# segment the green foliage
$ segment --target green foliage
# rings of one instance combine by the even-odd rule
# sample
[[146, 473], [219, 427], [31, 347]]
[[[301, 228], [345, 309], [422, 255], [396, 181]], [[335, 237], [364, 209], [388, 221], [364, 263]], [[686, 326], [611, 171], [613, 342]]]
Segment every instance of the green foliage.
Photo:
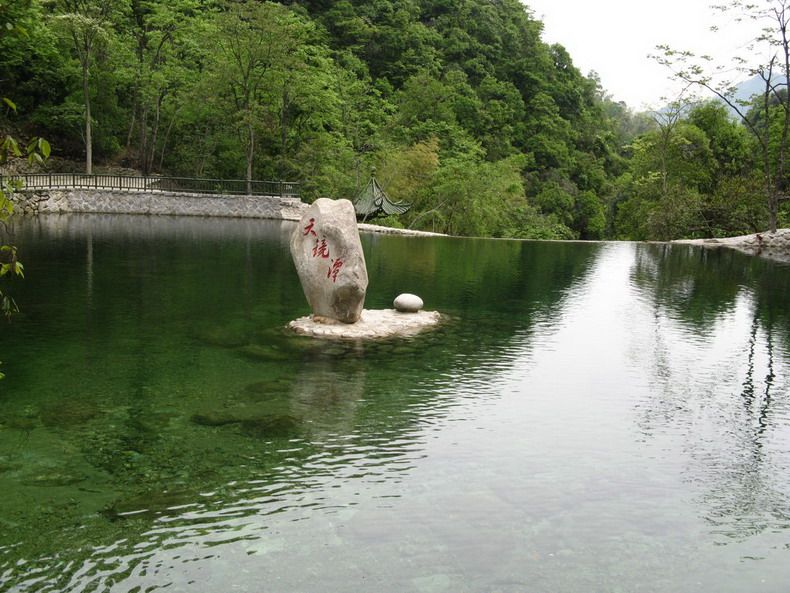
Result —
[[[49, 143], [42, 138], [33, 138], [27, 143], [24, 153], [20, 148], [18, 141], [10, 135], [5, 135], [0, 145], [0, 165], [4, 165], [11, 159], [26, 156], [30, 163], [42, 163], [49, 157], [51, 149]], [[0, 279], [7, 277], [24, 278], [24, 266], [17, 258], [17, 247], [10, 245], [0, 245]], [[6, 222], [14, 212], [13, 194], [18, 188], [18, 184], [4, 179], [0, 175], [0, 234], [4, 234]], [[0, 284], [0, 311], [9, 320], [19, 309], [14, 299], [4, 291]], [[16, 104], [3, 96], [2, 100], [12, 111], [16, 111]], [[4, 378], [4, 374], [0, 371], [0, 379]]]
[[[83, 139], [85, 150], [85, 170], [87, 174], [92, 174], [93, 160], [94, 121], [95, 70], [110, 70], [114, 65], [108, 64], [109, 58], [115, 55], [119, 46], [117, 42], [117, 30], [112, 26], [126, 15], [126, 4], [120, 0], [58, 0], [53, 3], [54, 11], [49, 20], [54, 34], [60, 37], [62, 45], [68, 48], [74, 60], [79, 64], [80, 78], [80, 95], [84, 118]], [[114, 77], [105, 77], [99, 88], [104, 90], [112, 86], [115, 81]], [[98, 94], [98, 99], [107, 99], [107, 95]], [[108, 111], [106, 104], [96, 106], [103, 107], [102, 112]], [[114, 147], [114, 142], [109, 142], [110, 147]]]
[[604, 205], [593, 191], [583, 191], [576, 197], [574, 211], [575, 215], [574, 220], [574, 227], [579, 229], [581, 239], [600, 239], [604, 238], [606, 229], [606, 215]]
[[714, 174], [717, 178], [738, 175], [751, 170], [754, 166], [751, 142], [748, 132], [744, 127], [730, 117], [724, 105], [711, 101], [697, 106], [689, 113], [688, 122], [706, 134], [714, 161]]
[[[524, 164], [524, 157], [516, 156], [492, 163], [483, 161], [453, 160], [437, 170], [431, 187], [419, 205], [422, 212], [427, 215], [421, 225], [425, 229], [430, 219], [430, 229], [455, 235], [502, 237], [510, 225], [509, 217], [524, 200], [524, 189], [520, 171]], [[414, 213], [412, 225], [416, 222], [418, 214]]]
[[377, 171], [377, 177], [386, 189], [388, 196], [394, 201], [409, 201], [415, 203], [418, 207], [430, 189], [435, 175], [439, 168], [439, 142], [435, 137], [428, 140], [406, 147], [399, 147], [388, 150], [382, 153]]
[[[5, 164], [10, 159], [25, 156], [29, 163], [42, 163], [49, 157], [50, 151], [49, 143], [41, 138], [34, 138], [29, 141], [24, 152], [20, 148], [18, 143], [12, 136], [6, 136], [0, 147], [0, 164]], [[17, 258], [17, 247], [10, 245], [0, 245], [0, 278], [24, 278], [24, 266]], [[0, 234], [4, 234], [6, 223], [14, 211], [13, 193], [18, 189], [17, 184], [4, 179], [0, 178]], [[12, 315], [18, 312], [18, 307], [13, 298], [0, 288], [0, 311], [6, 318], [10, 319]]]
[[[41, 135], [52, 139], [62, 157], [85, 157], [86, 169], [96, 160], [154, 172], [206, 177], [300, 180], [307, 202], [319, 196], [352, 197], [362, 188], [372, 167], [392, 198], [414, 204], [399, 224], [460, 234], [552, 238], [651, 238], [741, 231], [766, 225], [766, 211], [753, 196], [762, 190], [756, 180], [755, 137], [714, 103], [672, 113], [673, 121], [657, 121], [607, 97], [595, 73], [583, 77], [565, 48], [541, 41], [542, 24], [517, 0], [412, 0], [256, 2], [221, 0], [20, 0], [0, 5], [0, 27], [12, 33], [0, 36], [0, 78], [10, 99], [3, 103], [2, 138]], [[768, 116], [755, 111], [751, 124], [780, 138], [782, 104], [778, 96]], [[8, 154], [25, 154], [24, 146], [5, 145]], [[16, 104], [24, 115], [11, 122], [8, 117]]]
[[564, 188], [562, 184], [555, 181], [551, 181], [544, 184], [533, 200], [534, 204], [544, 213], [552, 216], [553, 219], [567, 226], [571, 225], [573, 218], [574, 197], [572, 193], [573, 189], [566, 183]]
[[[763, 197], [766, 203], [769, 230], [775, 232], [783, 202], [787, 202], [787, 190], [790, 180], [786, 164], [790, 143], [790, 95], [787, 91], [790, 80], [790, 13], [784, 0], [760, 0], [753, 2], [733, 1], [713, 7], [727, 20], [738, 22], [760, 21], [762, 26], [748, 45], [752, 54], [768, 56], [762, 63], [750, 63], [740, 57], [734, 57], [732, 68], [742, 79], [759, 78], [762, 82], [762, 90], [748, 102], [736, 97], [737, 82], [722, 77], [725, 67], [721, 65], [711, 72], [708, 56], [696, 56], [693, 52], [676, 50], [666, 45], [657, 47], [662, 52], [654, 57], [659, 63], [671, 68], [675, 77], [690, 87], [700, 88], [714, 94], [734, 112], [751, 135], [754, 158], [760, 164], [755, 168], [763, 178]], [[715, 31], [718, 25], [710, 28]]]
[[707, 237], [746, 234], [764, 230], [769, 224], [769, 214], [766, 206], [760, 174], [754, 159], [755, 147], [744, 127], [729, 117], [725, 109], [719, 103], [704, 103], [695, 106], [671, 122], [659, 120], [656, 130], [642, 133], [629, 145], [631, 173], [618, 184], [614, 205], [613, 235], [618, 238], [645, 239], [672, 239], [682, 237]]

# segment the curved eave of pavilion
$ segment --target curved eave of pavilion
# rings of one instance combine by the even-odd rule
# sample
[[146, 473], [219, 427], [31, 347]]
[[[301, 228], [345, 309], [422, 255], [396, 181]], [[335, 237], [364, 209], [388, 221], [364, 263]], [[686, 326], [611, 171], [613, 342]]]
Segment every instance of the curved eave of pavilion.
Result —
[[393, 203], [380, 186], [375, 178], [371, 177], [370, 181], [354, 201], [354, 205], [357, 215], [365, 216], [369, 216], [381, 211], [388, 215], [398, 214], [402, 214], [409, 210], [411, 204], [404, 202]]

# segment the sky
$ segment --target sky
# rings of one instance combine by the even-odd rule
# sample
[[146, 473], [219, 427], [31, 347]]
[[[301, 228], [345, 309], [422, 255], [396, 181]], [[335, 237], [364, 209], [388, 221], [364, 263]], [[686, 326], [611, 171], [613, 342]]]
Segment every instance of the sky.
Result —
[[[678, 50], [690, 50], [711, 56], [724, 64], [731, 64], [732, 55], [743, 55], [749, 39], [753, 39], [760, 27], [752, 22], [725, 22], [709, 7], [713, 0], [663, 0], [657, 3], [644, 0], [522, 0], [544, 24], [543, 40], [548, 43], [559, 43], [567, 49], [575, 65], [586, 75], [592, 70], [598, 73], [604, 89], [617, 101], [624, 101], [633, 109], [638, 111], [660, 107], [668, 102], [660, 98], [675, 99], [681, 87], [670, 80], [669, 70], [647, 57], [658, 44], [667, 44]], [[715, 23], [721, 27], [717, 34], [708, 29]]]

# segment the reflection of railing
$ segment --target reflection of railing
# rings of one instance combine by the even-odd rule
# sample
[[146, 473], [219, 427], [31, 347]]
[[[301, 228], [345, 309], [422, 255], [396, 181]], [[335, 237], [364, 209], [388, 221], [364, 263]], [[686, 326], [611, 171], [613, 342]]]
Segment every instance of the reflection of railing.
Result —
[[108, 175], [104, 174], [91, 175], [64, 173], [43, 174], [23, 174], [4, 177], [0, 175], [0, 183], [7, 182], [14, 183], [20, 190], [51, 189], [89, 189], [174, 192], [210, 194], [227, 194], [260, 195], [288, 197], [299, 197], [299, 182], [247, 180], [231, 180], [177, 177]]

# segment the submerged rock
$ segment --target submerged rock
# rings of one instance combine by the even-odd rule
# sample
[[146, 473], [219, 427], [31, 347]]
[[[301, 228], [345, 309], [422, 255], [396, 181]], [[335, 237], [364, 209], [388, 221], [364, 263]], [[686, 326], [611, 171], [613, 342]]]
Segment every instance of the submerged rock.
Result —
[[293, 379], [280, 378], [271, 380], [260, 381], [248, 384], [244, 388], [244, 393], [256, 399], [267, 399], [284, 395], [293, 383]]
[[218, 414], [209, 412], [205, 414], [195, 414], [190, 417], [191, 422], [200, 426], [215, 427], [224, 426], [241, 422], [241, 419], [232, 417], [227, 415]]
[[190, 419], [194, 424], [207, 427], [221, 427], [233, 425], [238, 425], [241, 433], [247, 436], [258, 438], [287, 438], [299, 435], [302, 422], [297, 418], [287, 414], [268, 414], [260, 416], [244, 415], [235, 415], [231, 413], [220, 413], [211, 412], [202, 414], [193, 414]]
[[291, 360], [291, 356], [287, 352], [280, 350], [277, 346], [268, 345], [249, 344], [237, 349], [240, 354], [246, 358], [253, 360], [272, 361], [287, 361]]
[[41, 410], [40, 417], [43, 424], [48, 427], [52, 427], [56, 428], [61, 427], [68, 428], [84, 424], [96, 417], [99, 413], [99, 408], [93, 401], [73, 397], [66, 399], [62, 399], [48, 404]]
[[176, 490], [174, 491], [153, 491], [118, 499], [103, 509], [101, 513], [104, 517], [112, 521], [141, 516], [149, 519], [161, 515], [182, 512], [183, 507], [195, 503], [196, 495], [190, 491]]
[[73, 473], [65, 469], [50, 469], [41, 472], [22, 480], [22, 484], [30, 486], [47, 487], [60, 487], [73, 485], [84, 481], [88, 478], [80, 473]]
[[19, 470], [23, 466], [19, 463], [7, 461], [5, 458], [0, 458], [0, 475], [7, 472], [11, 472]]
[[359, 236], [353, 204], [347, 200], [331, 200], [321, 197], [308, 208], [291, 237], [290, 248], [294, 263], [305, 295], [315, 318], [345, 323], [354, 323], [359, 320], [363, 308], [368, 282], [365, 260]]
[[16, 430], [29, 431], [35, 428], [38, 424], [38, 420], [36, 416], [31, 414], [24, 414], [20, 415], [16, 415], [8, 416], [4, 418], [0, 418], [0, 427], [3, 427]]
[[235, 348], [247, 344], [248, 338], [244, 331], [233, 327], [218, 326], [206, 327], [198, 329], [194, 334], [197, 339], [210, 346], [226, 348]]
[[300, 432], [301, 422], [295, 417], [288, 415], [275, 415], [245, 420], [241, 422], [241, 432], [246, 435], [257, 438], [288, 438], [298, 436]]

